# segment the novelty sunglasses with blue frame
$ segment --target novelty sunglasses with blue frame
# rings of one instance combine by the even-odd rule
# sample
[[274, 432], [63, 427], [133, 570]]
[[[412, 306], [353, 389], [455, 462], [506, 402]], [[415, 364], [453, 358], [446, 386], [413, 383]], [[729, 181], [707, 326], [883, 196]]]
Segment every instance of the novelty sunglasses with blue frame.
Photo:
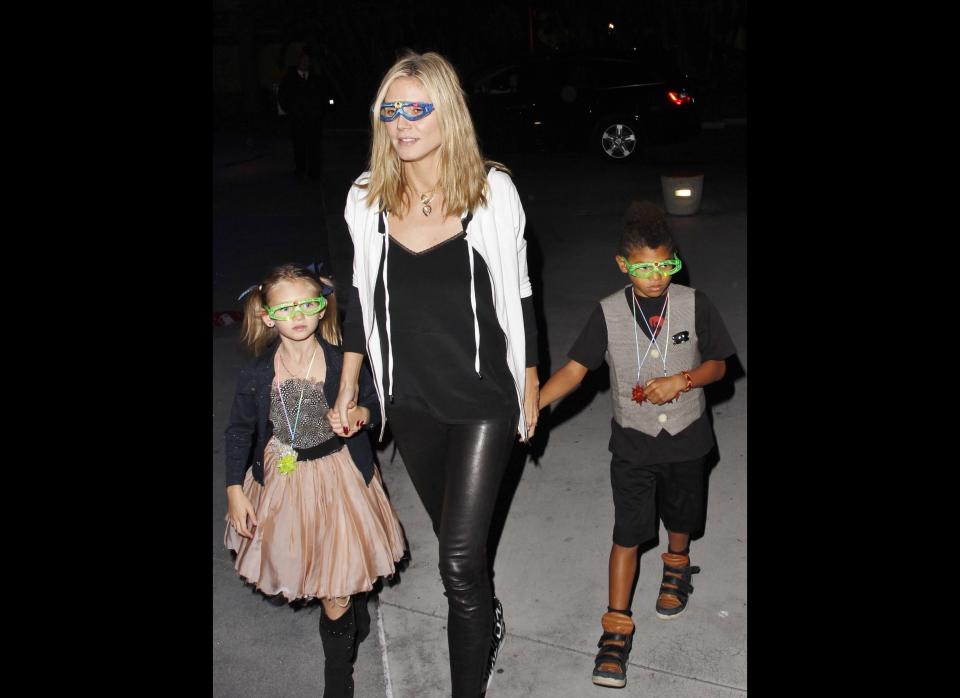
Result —
[[401, 116], [410, 121], [416, 121], [426, 117], [434, 110], [434, 103], [408, 101], [382, 102], [379, 113], [379, 119], [384, 122], [390, 122]]

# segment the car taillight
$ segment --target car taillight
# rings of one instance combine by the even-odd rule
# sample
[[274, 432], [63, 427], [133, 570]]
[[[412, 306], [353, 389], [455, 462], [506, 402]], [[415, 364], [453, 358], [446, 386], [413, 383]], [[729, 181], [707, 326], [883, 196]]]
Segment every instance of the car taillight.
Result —
[[687, 94], [685, 90], [680, 90], [679, 92], [675, 91], [668, 91], [667, 95], [671, 102], [678, 106], [681, 105], [693, 102], [693, 98]]

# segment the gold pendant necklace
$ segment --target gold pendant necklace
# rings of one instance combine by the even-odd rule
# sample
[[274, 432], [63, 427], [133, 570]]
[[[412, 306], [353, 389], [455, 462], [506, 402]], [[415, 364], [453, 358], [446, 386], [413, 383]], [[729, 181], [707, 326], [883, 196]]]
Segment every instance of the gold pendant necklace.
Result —
[[429, 192], [420, 194], [419, 197], [422, 205], [421, 210], [424, 216], [429, 216], [432, 212], [432, 207], [430, 204], [435, 195], [435, 191], [431, 191]]

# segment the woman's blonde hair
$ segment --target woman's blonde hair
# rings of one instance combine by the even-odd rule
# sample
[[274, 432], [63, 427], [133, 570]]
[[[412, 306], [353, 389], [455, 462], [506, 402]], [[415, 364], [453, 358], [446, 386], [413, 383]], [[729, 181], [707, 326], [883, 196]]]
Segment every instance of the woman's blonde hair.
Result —
[[[304, 280], [313, 285], [318, 295], [322, 295], [324, 287], [333, 288], [332, 280], [315, 274], [304, 266], [293, 264], [285, 264], [273, 269], [259, 285], [253, 287], [244, 304], [244, 314], [241, 330], [241, 341], [257, 356], [261, 355], [266, 348], [280, 335], [276, 327], [268, 328], [261, 319], [266, 313], [265, 309], [269, 292], [279, 281], [289, 281]], [[341, 341], [341, 334], [335, 293], [331, 290], [326, 296], [327, 305], [319, 325], [320, 334], [328, 342], [334, 345], [339, 345]]]
[[380, 107], [394, 80], [403, 77], [412, 77], [421, 81], [436, 109], [428, 118], [438, 118], [441, 137], [438, 168], [439, 174], [438, 189], [443, 192], [443, 215], [460, 214], [486, 204], [487, 172], [491, 166], [510, 173], [503, 164], [486, 160], [481, 156], [474, 127], [456, 70], [445, 58], [434, 52], [419, 54], [408, 50], [385, 74], [372, 105], [371, 118], [372, 138], [368, 169], [371, 176], [366, 183], [357, 185], [368, 189], [367, 198], [368, 202], [379, 202], [379, 210], [400, 211], [410, 203], [401, 161], [390, 140], [385, 124], [379, 120]]

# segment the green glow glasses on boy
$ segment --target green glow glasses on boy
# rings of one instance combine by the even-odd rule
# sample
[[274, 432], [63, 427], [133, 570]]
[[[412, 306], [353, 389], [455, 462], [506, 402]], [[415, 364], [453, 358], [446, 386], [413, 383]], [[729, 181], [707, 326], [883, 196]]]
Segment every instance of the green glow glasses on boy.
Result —
[[263, 307], [270, 318], [277, 321], [285, 321], [293, 318], [299, 312], [306, 316], [312, 316], [318, 314], [326, 308], [327, 302], [325, 297], [321, 296], [282, 303], [272, 307]]
[[631, 264], [625, 257], [621, 256], [618, 258], [623, 262], [627, 269], [628, 274], [636, 278], [644, 279], [648, 279], [655, 273], [659, 273], [662, 275], [672, 275], [678, 272], [682, 267], [682, 263], [675, 252], [673, 258], [657, 262], [639, 262]]

